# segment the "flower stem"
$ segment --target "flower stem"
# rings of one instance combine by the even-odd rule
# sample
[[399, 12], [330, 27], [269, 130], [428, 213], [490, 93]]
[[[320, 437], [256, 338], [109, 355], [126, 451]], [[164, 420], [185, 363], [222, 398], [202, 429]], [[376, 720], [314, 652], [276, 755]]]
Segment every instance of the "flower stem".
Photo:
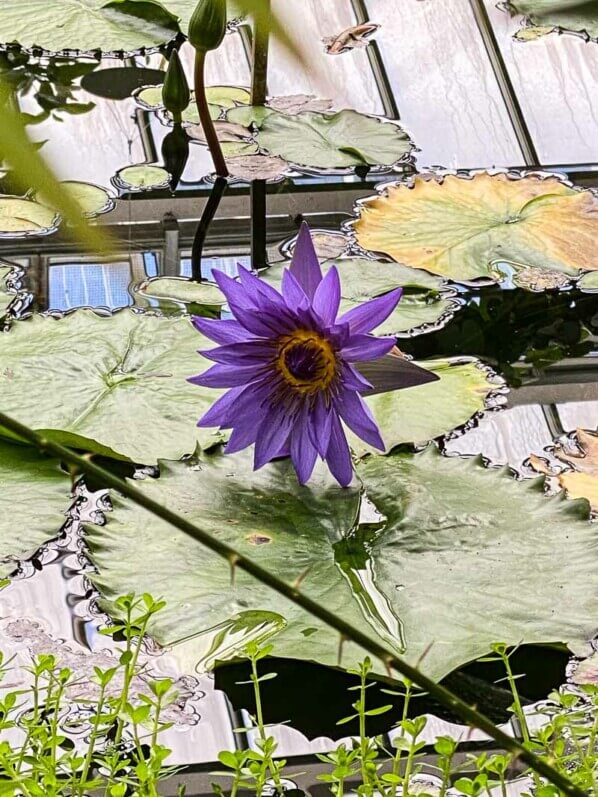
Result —
[[205, 78], [205, 64], [206, 52], [202, 50], [196, 50], [194, 77], [196, 102], [201, 125], [203, 129], [207, 144], [211, 154], [216, 174], [221, 177], [229, 177], [229, 172], [222, 151], [215, 127], [211, 117], [206, 95]]
[[300, 607], [381, 661], [389, 671], [394, 670], [412, 681], [414, 685], [427, 692], [441, 704], [457, 714], [468, 724], [485, 732], [504, 749], [512, 753], [536, 772], [545, 777], [569, 797], [587, 797], [587, 793], [568, 778], [513, 737], [509, 736], [478, 710], [401, 658], [382, 644], [299, 591], [297, 587], [282, 580], [276, 575], [242, 554], [218, 538], [151, 498], [143, 491], [91, 461], [90, 456], [84, 457], [64, 446], [51, 440], [0, 411], [0, 426], [14, 433], [18, 439], [27, 441], [40, 451], [51, 454], [73, 467], [72, 471], [92, 476], [107, 488], [112, 488], [206, 547], [232, 564]]
[[263, 7], [255, 16], [253, 35], [252, 72], [251, 106], [261, 106], [265, 104], [267, 96], [267, 79], [270, 31], [270, 0], [262, 0]]

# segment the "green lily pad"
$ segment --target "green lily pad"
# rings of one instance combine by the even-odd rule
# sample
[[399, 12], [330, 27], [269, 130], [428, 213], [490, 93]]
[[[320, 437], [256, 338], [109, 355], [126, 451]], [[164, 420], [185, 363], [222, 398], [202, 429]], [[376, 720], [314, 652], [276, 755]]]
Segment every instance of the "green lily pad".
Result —
[[548, 28], [552, 29], [559, 28], [565, 31], [583, 34], [584, 33], [594, 39], [598, 38], [598, 7], [596, 2], [583, 2], [579, 0], [512, 0], [509, 9], [512, 13], [517, 13], [525, 16], [531, 25], [537, 28], [544, 29]]
[[252, 125], [260, 126], [268, 116], [275, 112], [274, 109], [264, 106], [240, 106], [228, 111], [225, 118], [231, 123], [238, 124], [244, 127], [249, 127]]
[[60, 218], [54, 210], [33, 200], [15, 196], [0, 195], [0, 238], [19, 238], [23, 237], [47, 235], [56, 231], [60, 222]]
[[[140, 18], [108, 6], [107, 0], [27, 0], [26, 5], [16, 0], [5, 0], [0, 5], [0, 43], [18, 43], [25, 48], [38, 47], [51, 52], [67, 50], [91, 51], [100, 50], [104, 52], [122, 51], [130, 53], [146, 48], [156, 47], [170, 41], [177, 33], [177, 29], [155, 21], [155, 16]], [[165, 0], [164, 7], [168, 9], [169, 3]]]
[[[304, 112], [292, 116], [274, 111], [257, 115], [253, 110], [251, 119], [259, 128], [257, 139], [261, 148], [294, 164], [302, 166], [329, 169], [353, 167], [361, 165], [391, 165], [407, 157], [414, 147], [408, 136], [399, 126], [350, 110], [344, 110], [334, 114], [323, 114], [315, 112]], [[248, 120], [241, 121], [237, 113], [227, 115], [228, 120], [245, 124]]]
[[[425, 331], [426, 326], [435, 327], [444, 320], [448, 320], [459, 306], [444, 289], [446, 284], [441, 278], [433, 276], [423, 271], [409, 268], [398, 264], [371, 260], [363, 258], [332, 259], [322, 264], [324, 274], [333, 264], [338, 268], [341, 282], [341, 302], [340, 313], [346, 312], [356, 305], [400, 287], [404, 287], [404, 293], [398, 306], [388, 319], [376, 331], [376, 335], [404, 334], [417, 331]], [[284, 264], [267, 269], [262, 277], [280, 291]]]
[[458, 281], [470, 281], [482, 278], [499, 279], [492, 264], [507, 261], [520, 267], [553, 270], [576, 276], [580, 270], [598, 270], [598, 256], [595, 243], [598, 234], [598, 198], [588, 190], [576, 190], [555, 177], [542, 178], [530, 176], [514, 179], [506, 175], [481, 172], [468, 177], [449, 175], [443, 178], [416, 176], [414, 180], [389, 186], [381, 196], [366, 200], [361, 205], [359, 218], [354, 225], [357, 243], [366, 250], [384, 253], [398, 262]]
[[9, 407], [17, 419], [53, 439], [74, 447], [144, 464], [154, 464], [160, 456], [175, 458], [192, 453], [198, 444], [205, 447], [223, 439], [220, 434], [196, 428], [196, 421], [214, 402], [219, 392], [190, 385], [186, 378], [206, 369], [207, 362], [196, 353], [198, 349], [210, 347], [210, 343], [193, 328], [188, 318], [162, 318], [123, 310], [106, 319], [88, 310], [79, 310], [61, 319], [37, 316], [15, 325], [9, 333], [0, 337], [0, 391], [4, 406]]
[[[186, 34], [191, 17], [197, 5], [197, 0], [161, 0], [162, 4], [167, 7], [170, 12], [174, 14], [179, 18], [179, 22], [182, 32]], [[229, 22], [234, 21], [244, 16], [244, 12], [239, 6], [235, 0], [228, 0], [227, 5], [227, 14]]]
[[162, 95], [162, 85], [157, 85], [155, 86], [146, 86], [136, 91], [133, 95], [137, 103], [144, 108], [148, 110], [158, 110], [164, 107]]
[[170, 178], [169, 173], [161, 167], [145, 164], [141, 164], [126, 167], [118, 171], [114, 177], [113, 182], [117, 187], [135, 191], [143, 191], [168, 187]]
[[[359, 622], [360, 613], [334, 564], [333, 544], [350, 531], [358, 517], [360, 499], [358, 488], [340, 489], [321, 466], [309, 487], [301, 487], [288, 460], [273, 463], [253, 473], [251, 451], [232, 456], [204, 453], [198, 462], [160, 462], [160, 478], [138, 483], [144, 493], [178, 511], [276, 573], [287, 582], [292, 582], [308, 568], [302, 588], [330, 609]], [[218, 657], [214, 648], [223, 624], [230, 620], [240, 623], [249, 611], [260, 627], [266, 614], [272, 622], [265, 625], [266, 633], [283, 625], [285, 631], [276, 637], [276, 655], [311, 658], [335, 665], [339, 640], [319, 623], [242, 572], [236, 572], [233, 583], [228, 563], [176, 530], [157, 520], [150, 523], [137, 506], [114, 496], [114, 510], [101, 530], [86, 526], [86, 542], [98, 571], [92, 578], [107, 600], [129, 590], [141, 593], [151, 584], [151, 592], [165, 596], [167, 604], [149, 631], [165, 646], [193, 635], [194, 639], [172, 650], [186, 670], [205, 669], [207, 660], [226, 657], [224, 648]], [[319, 630], [307, 640], [303, 634], [309, 627]], [[144, 567], [139, 568], [137, 551], [143, 550]]]
[[[107, 190], [102, 187], [89, 183], [78, 181], [64, 181], [60, 184], [78, 204], [84, 216], [89, 218], [93, 218], [113, 210], [115, 206], [114, 201]], [[42, 196], [39, 201], [44, 201]]]
[[200, 283], [181, 278], [158, 277], [144, 283], [138, 288], [139, 292], [146, 296], [168, 299], [186, 304], [194, 304], [214, 306], [221, 306], [226, 303], [226, 299], [216, 284], [204, 282]]
[[[402, 390], [376, 394], [365, 399], [375, 418], [386, 446], [386, 452], [403, 443], [422, 444], [444, 435], [465, 424], [486, 408], [489, 397], [499, 387], [495, 376], [475, 358], [449, 358], [419, 361], [418, 365], [435, 373], [441, 378], [437, 381]], [[349, 437], [352, 448], [358, 456], [376, 451], [350, 432]]]
[[590, 272], [583, 275], [577, 283], [576, 287], [580, 290], [586, 292], [598, 292], [598, 271], [596, 272]]
[[239, 105], [248, 105], [250, 101], [250, 93], [247, 89], [242, 87], [221, 85], [222, 86], [211, 86], [206, 88], [206, 96], [208, 103], [227, 109], [233, 108]]
[[[206, 92], [211, 118], [216, 121], [225, 110], [248, 104], [250, 97], [249, 91], [242, 87], [220, 85], [207, 87]], [[146, 109], [155, 111], [163, 109], [162, 86], [145, 86], [134, 94], [137, 103]], [[182, 115], [182, 121], [189, 124], [199, 124], [199, 116], [195, 101], [195, 94], [191, 91], [189, 104]]]
[[16, 561], [31, 555], [41, 545], [57, 535], [65, 521], [65, 513], [69, 506], [71, 489], [70, 480], [57, 461], [41, 455], [30, 448], [0, 441], [0, 578], [5, 578], [15, 569]]
[[222, 152], [225, 158], [238, 157], [244, 157], [256, 155], [259, 153], [259, 148], [257, 144], [250, 142], [221, 142], [221, 146]]
[[512, 645], [557, 642], [584, 644], [595, 634], [595, 599], [598, 577], [591, 552], [597, 547], [586, 501], [569, 502], [543, 495], [544, 480], [516, 481], [507, 469], [484, 469], [477, 460], [440, 456], [432, 446], [422, 454], [399, 454], [389, 457], [370, 457], [358, 469], [369, 498], [387, 522], [370, 549], [380, 589], [388, 596], [403, 625], [407, 660], [421, 663], [421, 668], [436, 678], [485, 653], [497, 639]]
[[[390, 646], [437, 679], [469, 660], [487, 652], [492, 642], [576, 642], [590, 638], [595, 630], [595, 602], [598, 574], [588, 553], [596, 545], [586, 503], [554, 500], [542, 495], [542, 481], [518, 482], [504, 471], [487, 470], [474, 461], [442, 457], [432, 448], [423, 453], [370, 458], [358, 468], [370, 499], [382, 520], [357, 526], [359, 490], [334, 487], [321, 469], [308, 487], [299, 487], [288, 461], [278, 461], [253, 474], [250, 454], [202, 456], [199, 462], [161, 462], [161, 479], [140, 481], [138, 489], [191, 520], [291, 584], [301, 577], [301, 591], [366, 633]], [[233, 657], [250, 638], [270, 638], [274, 655], [337, 666], [339, 651], [338, 636], [311, 616], [237, 569], [232, 581], [229, 564], [186, 536], [156, 519], [149, 523], [146, 511], [116, 496], [106, 526], [85, 528], [86, 541], [98, 572], [91, 576], [103, 595], [107, 608], [119, 593], [148, 591], [164, 596], [168, 606], [154, 621], [149, 631], [176, 656], [184, 671], [207, 670], [217, 661]], [[356, 645], [343, 645], [341, 666], [353, 666], [364, 654]]]

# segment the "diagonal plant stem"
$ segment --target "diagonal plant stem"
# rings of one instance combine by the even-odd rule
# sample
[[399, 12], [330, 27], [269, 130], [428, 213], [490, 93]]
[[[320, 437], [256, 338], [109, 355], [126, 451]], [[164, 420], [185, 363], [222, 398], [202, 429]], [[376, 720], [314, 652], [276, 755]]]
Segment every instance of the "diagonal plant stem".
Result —
[[298, 587], [286, 583], [272, 573], [175, 512], [155, 501], [119, 477], [92, 462], [90, 456], [82, 456], [0, 412], [0, 425], [43, 452], [52, 454], [72, 466], [72, 472], [93, 476], [106, 486], [115, 489], [134, 502], [202, 544], [228, 561], [231, 568], [239, 568], [318, 619], [383, 662], [387, 669], [394, 670], [434, 697], [438, 702], [460, 716], [466, 723], [483, 731], [502, 747], [515, 755], [537, 773], [550, 781], [569, 797], [588, 797], [587, 793], [516, 739], [506, 734], [487, 717], [453, 693], [398, 657], [389, 649], [300, 592]]

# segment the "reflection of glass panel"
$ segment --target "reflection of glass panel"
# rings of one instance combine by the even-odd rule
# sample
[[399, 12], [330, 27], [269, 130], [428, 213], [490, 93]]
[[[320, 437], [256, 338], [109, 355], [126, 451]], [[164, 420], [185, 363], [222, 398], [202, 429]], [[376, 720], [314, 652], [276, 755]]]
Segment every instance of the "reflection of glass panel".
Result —
[[[233, 277], [237, 276], [239, 264], [251, 270], [251, 257], [248, 255], [231, 255], [233, 256], [212, 257], [202, 258], [202, 276], [206, 279], [211, 279], [213, 270], [220, 270]], [[188, 277], [192, 277], [191, 258], [184, 256], [181, 260], [181, 276]]]
[[51, 265], [49, 271], [49, 310], [67, 310], [77, 307], [103, 307], [114, 309], [129, 306], [134, 302], [127, 289], [132, 281], [131, 264], [127, 261], [106, 263], [67, 263]]
[[144, 266], [146, 275], [150, 278], [158, 276], [159, 270], [157, 253], [153, 252], [144, 252], [143, 255]]

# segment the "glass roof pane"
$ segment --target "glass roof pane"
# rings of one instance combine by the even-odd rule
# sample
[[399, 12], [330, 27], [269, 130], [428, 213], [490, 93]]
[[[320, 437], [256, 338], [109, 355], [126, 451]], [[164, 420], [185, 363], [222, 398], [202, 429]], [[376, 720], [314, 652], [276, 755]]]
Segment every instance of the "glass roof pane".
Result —
[[366, 0], [370, 20], [382, 26], [376, 36], [402, 120], [422, 151], [418, 156], [418, 164], [466, 168], [521, 165], [523, 161], [512, 127], [473, 15], [467, 0], [456, 0], [412, 2], [390, 2], [386, 0]]
[[596, 143], [598, 132], [598, 48], [577, 36], [552, 34], [534, 42], [520, 42], [512, 38], [513, 33], [521, 27], [521, 17], [513, 18], [495, 7], [495, 0], [485, 0], [486, 5], [512, 82], [541, 162], [545, 164], [585, 163], [596, 162], [598, 155]]

